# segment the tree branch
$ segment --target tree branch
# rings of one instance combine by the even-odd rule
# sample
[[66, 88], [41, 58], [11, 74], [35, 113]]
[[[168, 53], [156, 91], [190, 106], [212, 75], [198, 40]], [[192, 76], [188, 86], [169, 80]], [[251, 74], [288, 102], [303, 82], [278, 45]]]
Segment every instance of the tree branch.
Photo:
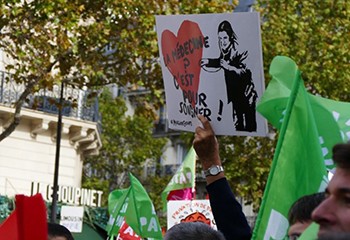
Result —
[[[13, 117], [13, 119], [9, 126], [0, 134], [0, 142], [11, 134], [16, 128], [19, 125], [20, 121], [20, 113], [24, 102], [28, 96], [30, 94], [31, 94], [34, 87], [39, 81], [41, 77], [36, 77], [36, 78], [29, 82], [24, 91], [20, 96], [16, 103], [15, 104], [15, 111]], [[56, 63], [58, 61], [54, 61], [56, 62], [51, 63], [49, 67], [46, 70], [46, 72], [49, 72]]]
[[24, 102], [27, 97], [32, 91], [33, 87], [36, 85], [39, 80], [38, 78], [36, 81], [32, 81], [32, 82], [28, 84], [25, 90], [21, 95], [19, 99], [16, 103], [15, 106], [15, 111], [13, 117], [13, 119], [9, 126], [0, 134], [0, 142], [11, 134], [19, 124], [20, 122], [20, 114], [22, 106]]

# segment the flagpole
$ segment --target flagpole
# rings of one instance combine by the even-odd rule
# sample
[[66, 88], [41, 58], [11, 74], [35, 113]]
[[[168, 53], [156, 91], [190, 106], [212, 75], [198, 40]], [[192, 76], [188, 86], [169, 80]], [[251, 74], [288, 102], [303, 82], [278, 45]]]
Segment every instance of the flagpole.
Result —
[[[268, 179], [265, 189], [268, 190], [270, 189], [271, 179], [274, 175], [274, 172], [277, 164], [277, 160], [282, 146], [285, 135], [290, 118], [291, 113], [298, 93], [301, 81], [301, 74], [299, 70], [297, 68], [297, 73], [295, 78], [293, 82], [293, 85], [289, 100], [287, 106], [285, 116], [284, 116], [276, 148], [272, 163], [271, 168]], [[260, 225], [261, 220], [261, 216], [263, 213], [265, 207], [266, 201], [265, 201], [268, 194], [268, 191], [264, 191], [264, 193], [259, 211], [258, 216], [255, 227], [253, 233], [252, 239], [256, 239], [256, 235]]]

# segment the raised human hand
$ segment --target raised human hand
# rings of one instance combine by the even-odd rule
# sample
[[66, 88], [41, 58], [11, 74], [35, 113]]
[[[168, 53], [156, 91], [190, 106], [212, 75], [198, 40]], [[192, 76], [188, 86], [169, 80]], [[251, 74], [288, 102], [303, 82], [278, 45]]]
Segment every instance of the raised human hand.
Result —
[[219, 145], [214, 132], [209, 121], [202, 115], [198, 115], [198, 119], [202, 122], [203, 127], [199, 126], [195, 129], [195, 137], [193, 141], [193, 145], [195, 150], [204, 170], [205, 170], [214, 165], [221, 165], [221, 161], [219, 155]]

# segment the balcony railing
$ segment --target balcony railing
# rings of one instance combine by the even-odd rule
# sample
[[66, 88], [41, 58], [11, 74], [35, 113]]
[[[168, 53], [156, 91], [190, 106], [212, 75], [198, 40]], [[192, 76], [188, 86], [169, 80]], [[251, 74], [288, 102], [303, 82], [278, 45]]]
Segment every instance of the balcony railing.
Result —
[[[68, 85], [64, 88], [63, 93], [64, 102], [62, 110], [62, 115], [65, 116], [88, 121], [99, 122], [100, 118], [98, 106], [98, 101], [97, 97], [89, 98], [89, 91], [78, 89]], [[33, 94], [28, 96], [26, 101], [22, 107], [26, 108], [38, 110], [49, 113], [57, 114], [61, 88], [59, 85], [55, 85], [52, 90], [43, 89]], [[7, 106], [14, 104], [19, 98], [25, 89], [25, 84], [18, 84], [10, 78], [12, 76], [5, 72], [0, 71], [0, 104]]]

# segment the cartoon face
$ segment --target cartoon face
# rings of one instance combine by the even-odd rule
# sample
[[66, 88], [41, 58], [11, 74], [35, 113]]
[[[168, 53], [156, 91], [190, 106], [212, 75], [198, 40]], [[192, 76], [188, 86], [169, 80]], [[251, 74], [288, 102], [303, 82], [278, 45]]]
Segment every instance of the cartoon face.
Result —
[[231, 44], [230, 38], [227, 33], [226, 31], [220, 31], [218, 34], [219, 45], [220, 49], [224, 52], [227, 52], [229, 48], [230, 48], [232, 43]]
[[208, 224], [209, 226], [211, 225], [211, 221], [208, 217], [207, 219], [204, 214], [197, 212], [195, 212], [189, 215], [185, 218], [180, 221], [183, 222], [202, 222]]

